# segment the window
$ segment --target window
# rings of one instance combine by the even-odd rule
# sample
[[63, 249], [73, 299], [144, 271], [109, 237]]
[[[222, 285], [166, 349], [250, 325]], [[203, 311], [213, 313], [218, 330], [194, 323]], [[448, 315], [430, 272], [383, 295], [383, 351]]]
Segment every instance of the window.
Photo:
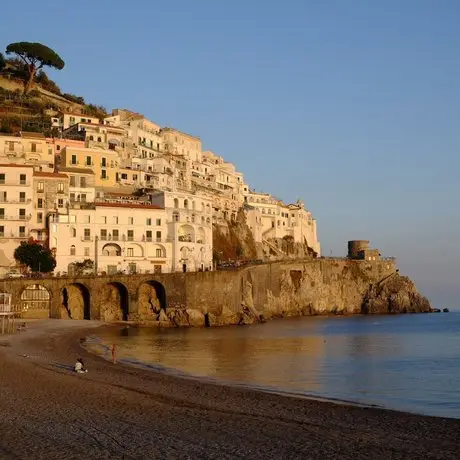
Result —
[[157, 231], [156, 234], [156, 241], [161, 241], [161, 231]]
[[0, 226], [0, 237], [4, 237], [4, 226]]
[[188, 201], [186, 198], [184, 201], [184, 208], [187, 209], [188, 209]]
[[24, 209], [19, 209], [19, 217], [21, 220], [25, 220], [26, 216], [26, 210]]
[[129, 241], [133, 241], [134, 239], [134, 231], [132, 230], [128, 230], [127, 233], [127, 240]]
[[24, 192], [20, 192], [19, 195], [19, 200], [21, 203], [25, 203], [26, 201], [26, 193]]
[[80, 201], [82, 202], [86, 202], [86, 199], [87, 195], [82, 193], [80, 196]]
[[91, 238], [91, 233], [90, 229], [86, 228], [84, 230], [84, 239], [85, 241], [89, 241]]
[[69, 185], [72, 187], [75, 187], [76, 185], [76, 177], [74, 176], [70, 176], [70, 181]]
[[84, 256], [88, 257], [89, 255], [90, 257], [90, 249], [89, 247], [85, 247], [84, 250]]
[[85, 215], [84, 218], [84, 223], [90, 223], [91, 221], [91, 216], [89, 215]]
[[8, 142], [9, 146], [9, 151], [14, 151], [15, 147], [14, 142], [12, 141], [10, 141]]
[[118, 216], [114, 216], [113, 220], [114, 224], [118, 224], [119, 222]]
[[133, 180], [136, 181], [138, 180], [138, 175], [137, 174], [133, 174]]
[[146, 231], [146, 240], [147, 242], [151, 242], [152, 240], [152, 231], [148, 230], [150, 231]]
[[60, 149], [60, 145], [56, 145], [56, 150], [59, 151]]
[[72, 245], [70, 248], [70, 254], [71, 256], [75, 256], [76, 254], [76, 249], [75, 245]]
[[25, 237], [25, 226], [19, 226], [19, 236], [21, 237]]
[[179, 202], [177, 198], [175, 198], [174, 201], [174, 208], [176, 208], [176, 210], [179, 206]]
[[132, 257], [134, 256], [134, 252], [133, 248], [127, 248], [127, 255], [128, 257]]
[[43, 200], [42, 198], [38, 198], [37, 201], [37, 208], [42, 209], [43, 207]]
[[146, 221], [146, 225], [150, 226], [151, 224], [152, 226], [152, 220], [151, 218], [147, 218]]
[[70, 193], [69, 198], [70, 198], [70, 202], [75, 202], [75, 193]]
[[74, 238], [76, 237], [76, 228], [72, 227], [71, 230], [71, 237]]
[[113, 230], [112, 237], [114, 241], [118, 241], [119, 239], [119, 230]]
[[161, 219], [156, 219], [156, 224], [157, 226], [161, 226]]
[[58, 208], [63, 208], [64, 206], [64, 199], [60, 198], [59, 200], [58, 198]]
[[20, 185], [26, 185], [26, 175], [24, 174], [20, 174]]
[[101, 170], [101, 178], [103, 179], [107, 179], [107, 171], [105, 170]]
[[5, 210], [4, 208], [0, 208], [0, 219], [3, 219], [5, 216]]
[[163, 253], [162, 249], [158, 248], [156, 250], [156, 257], [158, 258], [163, 257]]
[[31, 143], [31, 152], [36, 153], [37, 151], [37, 147], [36, 143]]
[[64, 183], [60, 182], [59, 181], [57, 189], [58, 193], [64, 193]]
[[80, 177], [80, 187], [82, 188], [86, 188], [87, 184], [86, 186], [86, 177]]
[[92, 164], [92, 160], [91, 156], [87, 156], [86, 159], [86, 164], [87, 166], [91, 166]]
[[101, 166], [103, 167], [107, 167], [107, 161], [105, 157], [104, 156], [101, 160]]
[[133, 217], [129, 217], [128, 220], [128, 224], [130, 225], [134, 225], [134, 219]]
[[103, 240], [107, 240], [107, 230], [105, 229], [101, 229], [100, 234], [100, 239]]
[[1, 173], [3, 174], [0, 174], [0, 184], [5, 184], [5, 174]]
[[43, 214], [44, 213], [41, 212], [37, 213], [37, 223], [43, 223]]
[[89, 138], [90, 141], [93, 141], [94, 140], [94, 136], [92, 134]]
[[173, 214], [173, 221], [175, 222], [179, 222], [180, 218], [180, 217], [179, 213], [175, 212]]
[[128, 264], [128, 270], [130, 274], [136, 274], [137, 270], [137, 267], [135, 263], [132, 263]]
[[106, 216], [102, 216], [102, 217], [101, 219], [103, 224], [107, 224], [107, 218]]
[[97, 142], [102, 142], [102, 138], [100, 137], [98, 137], [97, 140]]
[[71, 163], [72, 165], [76, 165], [78, 164], [77, 160], [77, 156], [76, 155], [72, 155], [71, 158]]

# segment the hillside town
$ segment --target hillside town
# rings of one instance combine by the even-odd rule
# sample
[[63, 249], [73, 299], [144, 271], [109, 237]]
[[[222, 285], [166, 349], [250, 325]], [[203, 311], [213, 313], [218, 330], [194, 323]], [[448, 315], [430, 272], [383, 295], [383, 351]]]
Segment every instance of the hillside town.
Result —
[[110, 115], [101, 119], [77, 113], [59, 112], [50, 118], [54, 136], [46, 138], [45, 133], [20, 131], [16, 134], [0, 134], [0, 271], [4, 276], [15, 267], [14, 251], [22, 241], [34, 240], [49, 246], [56, 260], [55, 274], [72, 274], [74, 265], [90, 259], [94, 273], [165, 273], [177, 271], [205, 271], [214, 269], [214, 262], [220, 257], [213, 247], [213, 229], [235, 221], [242, 212], [256, 246], [259, 259], [287, 255], [282, 241], [306, 248], [305, 253], [316, 257], [320, 252], [315, 220], [300, 200], [293, 204], [287, 204], [266, 193], [257, 193], [245, 182], [243, 174], [231, 163], [212, 151], [203, 150], [201, 138], [167, 127], [162, 127], [139, 114], [128, 110], [114, 109]]

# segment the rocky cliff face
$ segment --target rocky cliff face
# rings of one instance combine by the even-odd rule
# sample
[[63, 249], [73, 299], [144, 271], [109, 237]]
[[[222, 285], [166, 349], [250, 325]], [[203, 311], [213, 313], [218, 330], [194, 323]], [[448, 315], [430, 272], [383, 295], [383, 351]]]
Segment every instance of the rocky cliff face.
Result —
[[241, 259], [245, 259], [250, 260], [257, 259], [258, 253], [252, 233], [247, 224], [244, 212], [240, 210], [235, 221], [228, 221], [224, 224], [213, 224], [213, 246], [214, 258], [219, 261], [223, 261]]
[[427, 312], [431, 312], [431, 305], [427, 298], [419, 294], [415, 285], [409, 278], [396, 274], [387, 280], [370, 287], [363, 300], [362, 307], [362, 313], [370, 314], [389, 313], [404, 313]]
[[374, 262], [324, 259], [310, 260], [299, 262], [279, 262], [251, 267], [236, 271], [207, 273], [210, 278], [203, 286], [196, 282], [189, 284], [190, 297], [196, 303], [188, 302], [186, 308], [169, 308], [165, 311], [155, 311], [160, 326], [215, 326], [252, 324], [270, 319], [294, 316], [327, 315], [378, 314], [420, 312], [430, 312], [431, 308], [429, 301], [418, 293], [414, 283], [407, 278], [398, 274], [394, 261], [378, 261]]

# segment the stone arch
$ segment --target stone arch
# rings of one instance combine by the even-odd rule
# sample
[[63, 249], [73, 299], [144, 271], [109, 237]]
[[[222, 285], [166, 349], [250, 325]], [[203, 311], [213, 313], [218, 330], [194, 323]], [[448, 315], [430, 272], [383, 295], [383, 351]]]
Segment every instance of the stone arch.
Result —
[[121, 248], [118, 244], [114, 243], [106, 243], [102, 248], [102, 255], [105, 256], [121, 256]]
[[101, 293], [100, 319], [107, 322], [114, 321], [127, 321], [129, 318], [129, 294], [125, 285], [119, 282], [110, 282], [105, 285]]
[[39, 284], [32, 284], [27, 286], [21, 291], [20, 298], [20, 308], [22, 312], [32, 310], [49, 310], [51, 301], [51, 294], [46, 287]]
[[138, 257], [143, 257], [144, 255], [144, 251], [143, 247], [139, 244], [130, 242], [126, 248], [126, 252], [124, 254], [126, 258], [128, 255], [128, 251], [129, 249], [133, 249], [133, 256]]
[[162, 310], [166, 312], [167, 305], [166, 290], [162, 283], [155, 280], [149, 280], [142, 283], [141, 284], [138, 289], [138, 313], [140, 319], [155, 318], [159, 315]]
[[83, 319], [87, 320], [91, 319], [90, 293], [88, 288], [84, 285], [80, 283], [72, 283], [64, 288], [62, 291], [62, 304], [63, 310], [61, 313], [61, 317], [66, 316], [71, 319], [79, 320]]

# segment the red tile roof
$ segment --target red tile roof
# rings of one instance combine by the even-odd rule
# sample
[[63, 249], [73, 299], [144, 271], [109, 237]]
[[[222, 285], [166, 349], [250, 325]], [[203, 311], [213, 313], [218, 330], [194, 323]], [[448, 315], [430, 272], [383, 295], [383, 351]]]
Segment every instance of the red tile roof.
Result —
[[49, 172], [45, 172], [35, 171], [33, 175], [39, 177], [44, 177], [59, 178], [59, 177], [63, 178], [67, 178], [69, 177], [65, 174], [61, 173]]

